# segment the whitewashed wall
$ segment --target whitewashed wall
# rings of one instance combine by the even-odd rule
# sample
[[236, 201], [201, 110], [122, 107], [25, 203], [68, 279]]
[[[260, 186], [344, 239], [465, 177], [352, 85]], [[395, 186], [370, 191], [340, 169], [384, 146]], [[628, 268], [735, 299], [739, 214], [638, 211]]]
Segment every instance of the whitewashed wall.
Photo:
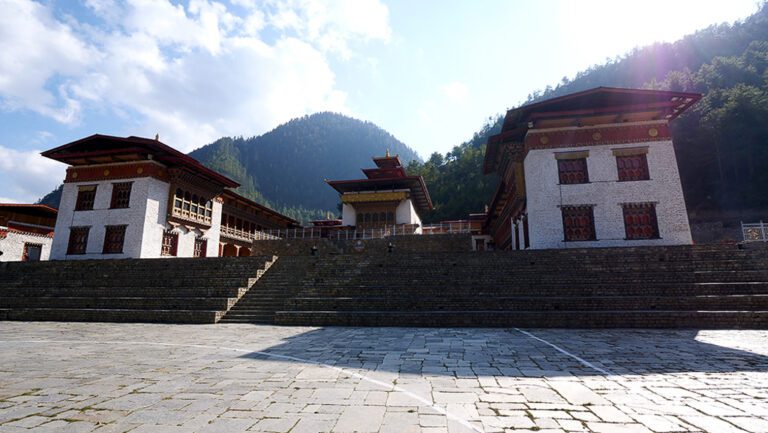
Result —
[[[524, 162], [531, 249], [624, 246], [692, 244], [685, 203], [672, 141], [656, 141], [656, 142], [535, 150], [529, 152]], [[655, 202], [660, 239], [636, 240], [626, 240], [621, 203]], [[594, 214], [596, 241], [564, 242], [561, 205], [594, 205]], [[619, 182], [616, 158], [613, 154], [612, 149], [646, 146], [650, 180], [642, 181]], [[590, 184], [560, 185], [555, 152], [589, 150], [587, 161]]]
[[421, 220], [414, 207], [411, 199], [409, 198], [400, 202], [396, 210], [395, 220], [397, 224], [418, 224], [419, 226], [416, 232], [422, 233]]
[[9, 232], [6, 238], [0, 240], [0, 250], [3, 254], [0, 257], [0, 262], [21, 261], [23, 256], [24, 247], [25, 243], [36, 244], [42, 245], [42, 248], [40, 260], [48, 260], [50, 256], [52, 242], [52, 238], [45, 236], [32, 234], [13, 232]]
[[354, 207], [350, 204], [342, 203], [342, 226], [356, 226], [356, 211]]
[[[51, 254], [51, 260], [77, 259], [158, 257], [160, 249], [158, 242], [156, 255], [148, 255], [153, 245], [144, 245], [143, 240], [145, 233], [144, 227], [147, 220], [155, 221], [165, 217], [164, 209], [167, 205], [168, 184], [152, 178], [139, 178], [91, 182], [64, 183]], [[102, 254], [106, 225], [127, 225], [122, 254]], [[67, 255], [70, 227], [91, 226], [85, 255]], [[133, 182], [129, 205], [127, 209], [109, 209], [112, 195], [112, 183]], [[75, 211], [78, 187], [84, 185], [97, 185], [95, 200], [93, 210], [85, 211]], [[153, 209], [153, 213], [148, 213], [148, 205], [154, 205], [157, 210], [163, 210], [159, 214]], [[166, 195], [160, 200], [162, 194]], [[148, 242], [155, 241], [150, 238]]]

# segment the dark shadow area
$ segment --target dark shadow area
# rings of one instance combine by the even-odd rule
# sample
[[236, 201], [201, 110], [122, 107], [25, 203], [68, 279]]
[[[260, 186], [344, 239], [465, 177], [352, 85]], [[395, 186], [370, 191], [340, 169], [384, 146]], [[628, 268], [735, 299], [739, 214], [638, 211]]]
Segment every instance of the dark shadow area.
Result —
[[[529, 377], [578, 376], [601, 375], [599, 371], [579, 361], [576, 357], [612, 374], [637, 375], [695, 372], [718, 373], [768, 371], [768, 356], [697, 340], [699, 330], [638, 330], [626, 329], [604, 330], [529, 329], [523, 330], [575, 356], [570, 356], [543, 342], [511, 328], [367, 328], [328, 327], [285, 338], [283, 343], [242, 357], [258, 359], [271, 359], [263, 353], [294, 358], [345, 368], [396, 372], [420, 375], [442, 375], [460, 377], [490, 376]], [[725, 342], [734, 337], [718, 331], [700, 331], [706, 333], [704, 338]], [[725, 331], [738, 332], [740, 336], [760, 340], [760, 331]]]

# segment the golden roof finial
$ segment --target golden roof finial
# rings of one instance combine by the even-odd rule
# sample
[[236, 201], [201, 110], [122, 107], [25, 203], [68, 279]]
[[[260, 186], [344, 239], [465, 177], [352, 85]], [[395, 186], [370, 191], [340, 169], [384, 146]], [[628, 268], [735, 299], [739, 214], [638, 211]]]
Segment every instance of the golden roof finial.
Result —
[[390, 151], [388, 147], [386, 150], [386, 157], [390, 157]]

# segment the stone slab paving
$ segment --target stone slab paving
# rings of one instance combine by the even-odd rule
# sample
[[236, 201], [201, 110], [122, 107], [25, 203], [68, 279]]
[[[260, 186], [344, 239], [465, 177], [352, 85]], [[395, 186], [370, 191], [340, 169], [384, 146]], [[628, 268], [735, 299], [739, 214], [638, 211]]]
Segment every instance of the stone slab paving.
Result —
[[323, 328], [234, 325], [195, 326], [132, 324], [0, 322], [0, 432], [196, 433], [281, 432], [302, 433], [335, 432], [407, 433], [520, 432], [768, 432], [768, 331], [615, 330], [418, 329], [414, 328]]

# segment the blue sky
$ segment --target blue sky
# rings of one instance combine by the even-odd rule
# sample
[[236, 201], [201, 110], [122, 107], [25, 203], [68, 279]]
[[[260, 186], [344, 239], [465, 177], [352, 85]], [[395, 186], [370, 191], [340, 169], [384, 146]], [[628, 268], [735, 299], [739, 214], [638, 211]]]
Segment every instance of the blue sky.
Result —
[[705, 1], [678, 0], [631, 2], [587, 0], [572, 1], [454, 0], [387, 1], [383, 0], [82, 0], [0, 0], [0, 201], [32, 202], [62, 181], [64, 166], [38, 156], [38, 152], [94, 133], [152, 136], [158, 132], [164, 142], [187, 152], [225, 135], [257, 136], [292, 118], [328, 109], [376, 123], [426, 157], [433, 152], [446, 152], [471, 136], [487, 118], [522, 103], [529, 94], [634, 48], [658, 41], [672, 41], [709, 25], [741, 19], [758, 10], [757, 0]]

